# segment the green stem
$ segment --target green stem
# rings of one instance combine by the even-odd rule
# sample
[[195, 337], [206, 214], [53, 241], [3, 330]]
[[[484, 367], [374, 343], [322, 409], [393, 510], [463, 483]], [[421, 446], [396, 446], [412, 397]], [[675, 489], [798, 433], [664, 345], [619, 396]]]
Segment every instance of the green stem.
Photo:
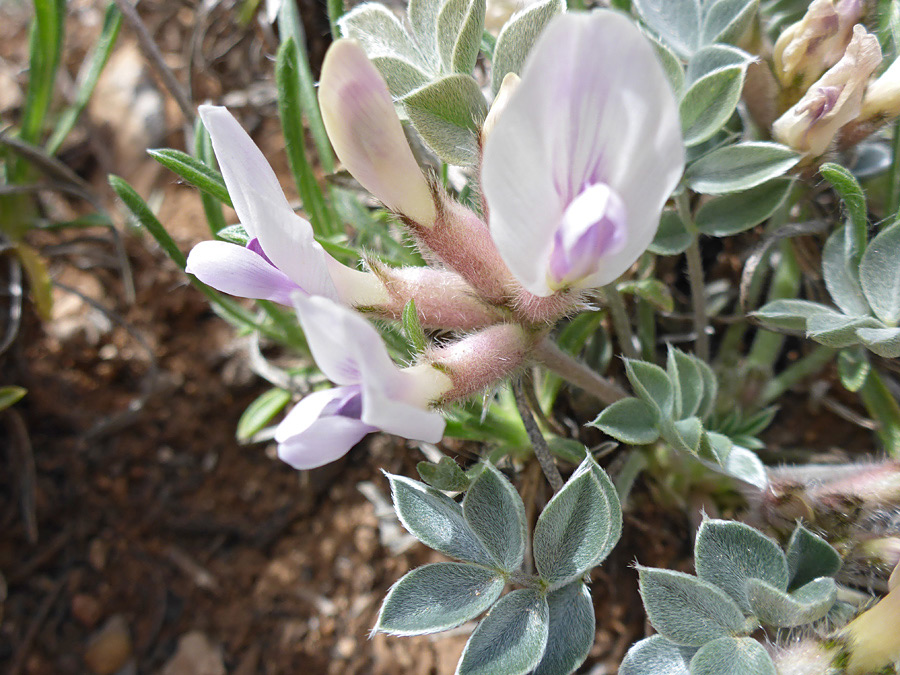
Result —
[[799, 382], [821, 371], [828, 363], [832, 361], [837, 352], [834, 348], [818, 345], [812, 351], [799, 359], [777, 376], [770, 380], [761, 393], [759, 401], [759, 405], [766, 405], [779, 397]]
[[609, 311], [615, 332], [623, 354], [630, 359], [636, 359], [640, 358], [635, 342], [630, 320], [622, 297], [614, 283], [604, 286], [602, 290], [605, 303]]
[[900, 457], [900, 406], [887, 387], [879, 373], [873, 368], [859, 392], [863, 402], [870, 416], [880, 424], [876, 433], [883, 444], [887, 453], [893, 457]]
[[638, 298], [637, 303], [637, 321], [638, 337], [641, 348], [641, 355], [644, 360], [650, 362], [655, 362], [656, 358], [656, 339], [657, 339], [655, 311], [651, 303], [646, 300]]
[[705, 362], [709, 361], [710, 354], [709, 337], [707, 332], [708, 320], [704, 274], [699, 244], [699, 232], [693, 219], [691, 211], [688, 192], [684, 190], [676, 198], [676, 209], [683, 224], [692, 237], [691, 243], [685, 252], [693, 309], [693, 324], [696, 337], [695, 348], [696, 355]]
[[[767, 301], [771, 302], [775, 300], [795, 298], [800, 288], [801, 272], [791, 245], [787, 240], [780, 243], [781, 261], [775, 271]], [[772, 372], [775, 363], [781, 353], [785, 338], [783, 334], [761, 329], [757, 332], [747, 358], [747, 363], [751, 368], [764, 372]]]
[[893, 138], [892, 149], [893, 155], [888, 178], [888, 199], [887, 208], [888, 222], [892, 222], [900, 209], [900, 119], [894, 124], [893, 131]]

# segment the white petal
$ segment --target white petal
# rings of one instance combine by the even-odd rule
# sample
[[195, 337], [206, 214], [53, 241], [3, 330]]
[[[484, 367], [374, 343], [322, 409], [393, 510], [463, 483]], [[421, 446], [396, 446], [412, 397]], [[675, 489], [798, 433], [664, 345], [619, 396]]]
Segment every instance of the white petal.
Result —
[[568, 14], [555, 18], [537, 41], [522, 72], [522, 79], [484, 148], [483, 184], [490, 211], [491, 232], [506, 263], [527, 289], [538, 295], [550, 294], [545, 280], [552, 239], [565, 207], [589, 184], [606, 183], [622, 197], [628, 214], [628, 231], [625, 246], [592, 281], [593, 286], [616, 278], [634, 262], [654, 237], [661, 209], [683, 171], [684, 153], [676, 101], [651, 45], [631, 21], [614, 12], [600, 10], [589, 14]]
[[325, 126], [336, 153], [351, 174], [370, 192], [391, 209], [404, 214], [423, 225], [430, 226], [434, 223], [435, 210], [431, 191], [410, 149], [384, 80], [355, 40], [341, 39], [331, 45], [323, 62], [318, 98]]
[[255, 252], [236, 244], [220, 241], [206, 241], [198, 244], [192, 249], [188, 257], [186, 271], [196, 276], [200, 281], [222, 292], [239, 297], [269, 300], [291, 306], [291, 293], [301, 290], [290, 278], [267, 262], [264, 258]]
[[[276, 175], [258, 147], [226, 108], [218, 106], [202, 105], [198, 110], [203, 123], [210, 135], [214, 151], [236, 212], [244, 228], [253, 236], [257, 236], [257, 226], [249, 203], [256, 199], [290, 208]], [[251, 189], [255, 196], [248, 193]]]
[[320, 369], [331, 381], [342, 385], [357, 384], [363, 381], [364, 376], [374, 381], [382, 380], [387, 381], [395, 377], [399, 370], [390, 358], [379, 334], [367, 320], [352, 310], [322, 297], [307, 297], [296, 293], [293, 298], [295, 307], [313, 356]]
[[383, 389], [383, 382], [363, 380], [363, 409], [361, 418], [363, 422], [376, 426], [386, 432], [410, 439], [433, 443], [441, 441], [446, 423], [440, 413], [432, 411], [390, 398]]

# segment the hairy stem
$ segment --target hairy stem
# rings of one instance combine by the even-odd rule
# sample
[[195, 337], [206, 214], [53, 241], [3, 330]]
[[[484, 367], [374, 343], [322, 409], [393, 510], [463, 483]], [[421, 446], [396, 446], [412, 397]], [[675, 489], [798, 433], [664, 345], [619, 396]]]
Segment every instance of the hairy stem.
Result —
[[605, 404], [608, 405], [628, 396], [627, 392], [613, 382], [605, 378], [561, 349], [548, 337], [536, 344], [532, 355], [536, 361], [573, 385], [592, 395]]
[[763, 390], [759, 400], [760, 405], [764, 405], [776, 399], [802, 380], [821, 371], [834, 357], [837, 353], [835, 349], [819, 345], [809, 353], [798, 360], [769, 382]]
[[699, 245], [699, 233], [692, 217], [688, 195], [686, 191], [676, 197], [676, 203], [677, 211], [685, 227], [692, 236], [692, 242], [685, 252], [693, 309], [693, 323], [696, 336], [695, 349], [696, 355], [708, 363], [710, 354], [709, 339], [707, 332], [708, 320], [704, 275]]
[[546, 478], [555, 492], [559, 491], [562, 487], [564, 482], [559, 472], [549, 448], [535, 421], [528, 404], [521, 379], [517, 378], [513, 383], [513, 391], [518, 411], [525, 427], [536, 457]]

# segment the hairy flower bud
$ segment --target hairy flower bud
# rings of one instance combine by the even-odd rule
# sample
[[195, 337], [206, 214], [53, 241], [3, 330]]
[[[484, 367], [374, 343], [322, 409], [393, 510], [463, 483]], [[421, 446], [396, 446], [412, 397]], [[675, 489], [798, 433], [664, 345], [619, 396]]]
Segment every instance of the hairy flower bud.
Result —
[[391, 209], [426, 227], [433, 225], [436, 214], [431, 188], [411, 152], [389, 92], [383, 78], [356, 41], [342, 38], [331, 45], [323, 63], [318, 97], [325, 127], [339, 159], [359, 183]]
[[868, 33], [860, 24], [854, 27], [853, 37], [840, 61], [825, 73], [807, 92], [800, 101], [777, 120], [773, 126], [773, 134], [778, 141], [812, 157], [817, 157], [824, 154], [840, 129], [859, 115], [863, 97], [869, 78], [881, 62], [881, 51], [876, 37]]
[[800, 92], [804, 91], [828, 69], [839, 61], [851, 39], [853, 27], [862, 15], [863, 0], [814, 0], [801, 20], [785, 29], [777, 40], [774, 50], [774, 71], [783, 86]]

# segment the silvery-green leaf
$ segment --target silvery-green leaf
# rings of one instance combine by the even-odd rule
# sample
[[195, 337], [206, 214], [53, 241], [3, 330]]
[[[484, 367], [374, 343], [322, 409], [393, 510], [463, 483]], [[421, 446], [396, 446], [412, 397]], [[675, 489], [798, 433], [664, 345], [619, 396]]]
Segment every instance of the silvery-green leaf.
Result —
[[408, 573], [391, 587], [381, 607], [375, 627], [375, 631], [403, 636], [419, 635], [447, 630], [474, 618], [488, 609], [500, 596], [505, 584], [503, 577], [494, 571], [462, 563], [442, 562], [422, 566]]
[[457, 492], [466, 490], [470, 484], [470, 480], [466, 473], [460, 468], [458, 464], [449, 457], [444, 456], [436, 463], [422, 461], [417, 464], [417, 471], [422, 479], [435, 489]]
[[696, 455], [699, 451], [704, 432], [702, 423], [700, 419], [696, 417], [692, 417], [681, 420], [679, 420], [664, 424], [661, 430], [661, 434], [665, 440], [677, 450], [690, 453]]
[[696, 224], [699, 230], [705, 234], [718, 237], [730, 236], [747, 230], [767, 220], [784, 202], [790, 192], [794, 181], [788, 178], [776, 178], [751, 189], [713, 199], [701, 205], [696, 215]]
[[480, 539], [499, 567], [507, 572], [512, 572], [519, 568], [524, 558], [526, 538], [526, 522], [524, 505], [515, 488], [492, 464], [486, 463], [483, 470], [473, 480], [466, 493], [462, 503], [463, 514], [472, 529]]
[[[870, 372], [870, 363], [865, 350], [860, 347], [852, 347], [841, 350], [837, 358], [838, 374], [842, 384], [848, 391], [856, 392], [863, 386]], [[878, 330], [880, 329], [859, 329], [856, 334], [865, 345], [865, 337], [862, 333], [866, 331]], [[900, 338], [900, 330], [896, 330], [897, 337]], [[900, 348], [900, 340], [897, 347]]]
[[438, 51], [444, 72], [470, 75], [475, 65], [480, 47], [485, 15], [485, 0], [446, 0], [437, 17], [437, 39]]
[[749, 449], [733, 444], [723, 468], [727, 474], [756, 487], [761, 490], [767, 489], [768, 477], [765, 466], [756, 454]]
[[701, 9], [699, 0], [632, 0], [643, 22], [660, 37], [662, 41], [683, 57], [689, 57], [699, 47], [701, 27]]
[[705, 194], [724, 194], [749, 189], [784, 174], [799, 162], [799, 155], [787, 147], [777, 143], [749, 141], [739, 143], [714, 150], [691, 164], [687, 169], [685, 175], [687, 182], [695, 191]]
[[371, 60], [377, 57], [394, 57], [421, 68], [425, 67], [421, 53], [396, 16], [382, 4], [375, 2], [367, 2], [356, 7], [339, 18], [339, 23], [343, 36], [357, 40]]
[[472, 634], [464, 649], [455, 675], [525, 675], [539, 663], [547, 644], [549, 628], [549, 606], [542, 592], [534, 589], [522, 589], [512, 591], [498, 601]]
[[787, 590], [789, 578], [787, 562], [784, 554], [777, 544], [757, 530], [745, 524], [734, 521], [704, 519], [698, 531], [695, 546], [695, 567], [699, 577], [718, 586], [734, 599], [744, 611], [751, 612], [746, 590], [746, 580], [753, 578], [765, 581], [780, 590]]
[[719, 42], [731, 42], [739, 40], [747, 30], [758, 8], [758, 0], [717, 0], [704, 7], [704, 18], [701, 39], [701, 43], [708, 44]]
[[819, 170], [821, 175], [833, 186], [840, 196], [849, 215], [851, 226], [848, 232], [853, 238], [853, 247], [852, 264], [857, 266], [867, 244], [867, 228], [868, 224], [866, 200], [863, 190], [856, 178], [849, 170], [839, 164], [827, 163], [821, 166]]
[[686, 75], [686, 84], [691, 85], [706, 75], [730, 67], [745, 67], [754, 60], [753, 56], [742, 50], [735, 47], [724, 45], [711, 45], [701, 49], [688, 60]]
[[695, 648], [686, 647], [675, 644], [660, 635], [653, 635], [634, 644], [628, 651], [618, 670], [618, 675], [689, 675], [689, 664], [691, 659], [696, 652]]
[[674, 311], [674, 300], [669, 286], [657, 279], [649, 278], [651, 279], [641, 279], [617, 283], [617, 287], [620, 293], [630, 293], [636, 295], [642, 299], [646, 300], [659, 310], [665, 312], [670, 312]]
[[705, 362], [696, 358], [696, 363], [699, 368], [704, 383], [703, 390], [703, 395], [696, 415], [702, 420], [706, 419], [714, 412], [717, 400], [718, 390], [718, 381], [715, 374], [710, 366]]
[[437, 73], [440, 67], [440, 59], [437, 46], [437, 17], [442, 5], [441, 0], [410, 0], [407, 12], [410, 25], [412, 29], [413, 36], [417, 43], [423, 56], [432, 68], [432, 72]]
[[[711, 138], [722, 128], [732, 115], [740, 98], [746, 66], [732, 66], [716, 70], [700, 78], [687, 88], [679, 106], [685, 145], [695, 146]], [[740, 187], [751, 187], [751, 185], [743, 185]]]
[[858, 328], [856, 332], [858, 338], [869, 350], [878, 355], [887, 358], [896, 358], [900, 357], [900, 328]]
[[837, 318], [844, 316], [831, 308], [811, 301], [792, 299], [779, 299], [768, 303], [752, 314], [765, 325], [790, 330], [806, 330], [808, 320], [815, 316], [824, 315]]
[[610, 548], [614, 525], [612, 521], [607, 495], [600, 484], [591, 467], [592, 458], [586, 458], [573, 475], [548, 503], [537, 520], [533, 536], [533, 549], [535, 566], [540, 577], [552, 588], [558, 588], [578, 578], [597, 563], [601, 556], [605, 556]]
[[875, 315], [889, 326], [895, 326], [900, 318], [900, 223], [896, 223], [880, 232], [868, 245], [863, 255], [859, 271], [861, 285], [867, 299]]
[[849, 244], [846, 228], [842, 227], [833, 232], [829, 237], [823, 250], [822, 264], [825, 283], [831, 297], [841, 310], [849, 316], [861, 316], [870, 314], [870, 308], [860, 284], [856, 265], [852, 260], [852, 251]]
[[422, 69], [407, 60], [393, 56], [378, 56], [369, 58], [378, 69], [385, 81], [392, 96], [396, 98], [402, 97], [426, 84], [431, 79]]
[[601, 564], [606, 558], [618, 542], [621, 536], [623, 524], [622, 509], [618, 491], [608, 474], [602, 469], [593, 457], [588, 453], [585, 459], [606, 497], [608, 514], [609, 529], [610, 533], [605, 545], [597, 553], [593, 566]]
[[473, 164], [478, 158], [476, 135], [487, 113], [487, 107], [483, 96], [475, 80], [471, 76], [458, 74], [446, 76], [413, 92], [402, 99], [408, 117], [425, 142], [447, 163], [465, 166]]
[[636, 394], [647, 403], [664, 418], [672, 417], [674, 406], [674, 392], [672, 384], [665, 370], [654, 364], [632, 359], [625, 359], [626, 374]]
[[542, 659], [531, 675], [569, 675], [584, 662], [594, 642], [596, 622], [593, 606], [588, 588], [581, 580], [577, 580], [547, 595], [549, 610], [549, 630], [547, 643]]
[[692, 658], [690, 665], [690, 675], [755, 675], [778, 675], [771, 658], [765, 648], [753, 638], [742, 638], [728, 637], [718, 639], [703, 645]]
[[657, 425], [659, 420], [659, 415], [650, 405], [637, 398], [626, 398], [613, 403], [603, 410], [600, 414], [590, 425], [599, 428], [605, 433], [622, 442], [634, 445], [645, 445], [655, 442], [659, 436]]
[[685, 72], [680, 60], [667, 46], [655, 39], [652, 39], [652, 43], [655, 49], [661, 65], [676, 97], [680, 99], [685, 79]]
[[799, 524], [792, 534], [787, 546], [786, 554], [790, 575], [790, 588], [796, 588], [802, 586], [817, 578], [834, 576], [840, 569], [842, 565], [842, 560], [838, 552], [822, 538]]
[[880, 327], [880, 323], [874, 318], [866, 316], [858, 317], [818, 315], [807, 320], [807, 336], [825, 346], [836, 348], [848, 347], [858, 343], [857, 330], [859, 329]]
[[386, 474], [391, 484], [393, 501], [398, 517], [405, 528], [420, 541], [433, 549], [455, 558], [488, 566], [494, 566], [493, 560], [476, 534], [465, 520], [460, 505], [442, 493], [420, 482], [398, 475]]
[[722, 434], [715, 432], [705, 432], [702, 436], [698, 452], [701, 457], [725, 466], [733, 448], [733, 443], [730, 438]]
[[677, 393], [676, 398], [678, 403], [676, 415], [683, 418], [694, 416], [698, 411], [703, 400], [704, 388], [704, 379], [698, 364], [700, 360], [670, 346], [668, 350], [666, 370]]
[[686, 646], [700, 646], [717, 638], [739, 634], [744, 630], [745, 622], [744, 616], [740, 609], [725, 592], [713, 585], [694, 576], [675, 571], [638, 566], [640, 578], [640, 591], [648, 618], [656, 631], [675, 644]]
[[491, 77], [492, 93], [496, 94], [505, 75], [510, 72], [519, 74], [529, 52], [540, 33], [553, 17], [565, 11], [566, 5], [564, 0], [543, 0], [518, 11], [508, 20], [499, 33], [494, 50]]
[[675, 211], [670, 209], [664, 209], [661, 215], [659, 227], [654, 240], [648, 248], [652, 252], [659, 255], [676, 255], [685, 251], [690, 245], [693, 240], [692, 236], [686, 229], [681, 219]]
[[775, 588], [763, 581], [756, 579], [747, 580], [748, 598], [754, 614], [766, 625], [778, 627], [793, 627], [808, 624], [823, 618], [834, 604], [837, 598], [837, 586], [831, 577], [820, 577], [799, 588], [790, 594]]

